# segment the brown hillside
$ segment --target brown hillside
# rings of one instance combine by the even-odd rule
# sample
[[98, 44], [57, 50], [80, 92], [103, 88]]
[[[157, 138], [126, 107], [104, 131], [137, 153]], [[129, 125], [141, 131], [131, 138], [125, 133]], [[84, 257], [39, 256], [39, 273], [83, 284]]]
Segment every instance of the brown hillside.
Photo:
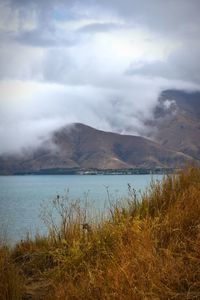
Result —
[[77, 123], [63, 128], [54, 133], [51, 139], [51, 143], [54, 147], [39, 149], [33, 153], [29, 152], [17, 157], [4, 157], [0, 159], [0, 170], [4, 173], [27, 172], [41, 170], [79, 168], [117, 169], [132, 168], [154, 168], [177, 167], [183, 166], [186, 162], [191, 161], [190, 157], [181, 153], [169, 150], [161, 146], [156, 142], [151, 141], [142, 137], [127, 135], [122, 135], [114, 133], [101, 131], [85, 125]]

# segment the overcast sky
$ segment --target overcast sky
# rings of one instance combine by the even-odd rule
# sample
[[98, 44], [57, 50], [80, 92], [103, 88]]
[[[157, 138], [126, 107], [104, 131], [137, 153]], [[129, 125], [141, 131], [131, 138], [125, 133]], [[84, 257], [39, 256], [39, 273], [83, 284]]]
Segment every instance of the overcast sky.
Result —
[[139, 134], [149, 131], [144, 125], [144, 120], [150, 118], [157, 101], [159, 93], [165, 88], [178, 88], [194, 90], [200, 90], [200, 20], [199, 16], [200, 6], [199, 0], [88, 0], [75, 1], [71, 0], [0, 0], [0, 149], [0, 153], [6, 153], [22, 149], [27, 146], [37, 146], [43, 139], [46, 134], [59, 127], [72, 122], [81, 122], [100, 129], [124, 133]]

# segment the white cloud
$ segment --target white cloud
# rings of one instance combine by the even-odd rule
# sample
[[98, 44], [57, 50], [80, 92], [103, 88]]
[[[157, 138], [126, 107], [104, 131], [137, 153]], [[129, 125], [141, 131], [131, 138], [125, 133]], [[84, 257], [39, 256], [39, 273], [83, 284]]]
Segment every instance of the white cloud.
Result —
[[[117, 0], [95, 2], [87, 0], [82, 1], [60, 0], [47, 1], [3, 0], [0, 5], [0, 136], [2, 143], [0, 153], [19, 150], [27, 146], [38, 146], [44, 139], [45, 134], [49, 134], [55, 129], [72, 122], [82, 122], [101, 129], [134, 134], [145, 134], [150, 129], [145, 126], [145, 120], [151, 117], [160, 92], [164, 89], [169, 88], [199, 89], [200, 82], [199, 43], [200, 30], [199, 5], [195, 0], [188, 1], [182, 0], [167, 1], [161, 0], [143, 1], [136, 1], [126, 0], [122, 2]], [[18, 139], [13, 138], [17, 135]]]
[[[155, 102], [156, 96], [158, 92], [156, 88], [151, 89], [151, 82], [149, 82], [148, 97], [148, 103], [146, 91], [142, 90], [143, 83], [138, 79], [137, 85], [131, 78], [124, 89], [119, 91], [112, 88], [102, 88], [85, 85], [74, 86], [67, 86], [52, 84], [14, 81], [6, 82], [2, 82], [0, 85], [1, 100], [0, 105], [0, 132], [1, 146], [0, 153], [18, 151], [28, 146], [36, 147], [43, 142], [46, 136], [59, 127], [75, 122], [85, 123], [100, 129], [107, 130], [113, 130], [117, 132], [126, 132], [137, 133], [144, 129], [143, 120], [150, 116]], [[10, 89], [12, 93], [6, 93]], [[119, 82], [124, 79], [118, 78]]]

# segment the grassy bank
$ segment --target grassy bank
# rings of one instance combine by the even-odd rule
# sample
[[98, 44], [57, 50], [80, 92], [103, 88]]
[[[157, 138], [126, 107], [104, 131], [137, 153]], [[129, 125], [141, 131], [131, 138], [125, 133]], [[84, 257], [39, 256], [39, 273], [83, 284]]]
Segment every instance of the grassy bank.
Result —
[[130, 188], [129, 195], [123, 205], [117, 204], [111, 208], [108, 217], [96, 220], [86, 217], [86, 210], [80, 207], [78, 202], [65, 203], [65, 199], [58, 197], [53, 201], [53, 208], [61, 215], [61, 222], [59, 227], [52, 218], [51, 212], [47, 210], [43, 217], [49, 228], [49, 237], [37, 237], [33, 240], [28, 238], [17, 245], [12, 249], [2, 246], [0, 252], [0, 300], [34, 299], [55, 300], [74, 299], [120, 299], [200, 299], [200, 168], [190, 167], [176, 175], [165, 177], [162, 183], [152, 183], [148, 191], [142, 195], [142, 202], [138, 201], [135, 192]]

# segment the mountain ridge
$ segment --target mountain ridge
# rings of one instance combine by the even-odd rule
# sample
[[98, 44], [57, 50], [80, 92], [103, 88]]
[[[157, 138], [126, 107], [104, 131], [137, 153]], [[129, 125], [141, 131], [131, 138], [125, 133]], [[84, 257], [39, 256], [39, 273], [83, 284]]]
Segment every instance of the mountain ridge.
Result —
[[[154, 119], [151, 125], [153, 125], [156, 130], [153, 139], [158, 142], [163, 146], [175, 151], [178, 151], [188, 155], [199, 161], [200, 159], [200, 92], [189, 92], [177, 90], [166, 90], [161, 93], [158, 104], [155, 110], [154, 115]], [[165, 103], [168, 103], [168, 108], [165, 107]]]
[[47, 138], [44, 144], [35, 150], [27, 150], [18, 155], [0, 155], [0, 174], [30, 173], [45, 170], [50, 171], [60, 169], [97, 169], [102, 170], [111, 169], [115, 170], [120, 169], [130, 169], [181, 168], [186, 164], [193, 162], [200, 163], [200, 92], [188, 92], [177, 90], [164, 90], [160, 96], [152, 120], [148, 120], [148, 126], [154, 129], [152, 135], [148, 137], [144, 137], [103, 131], [84, 124], [78, 123], [64, 126], [53, 133], [51, 137]]
[[86, 125], [80, 123], [76, 123], [62, 128], [54, 133], [51, 139], [53, 146], [52, 148], [41, 148], [29, 153], [29, 152], [24, 155], [0, 157], [0, 169], [1, 173], [34, 172], [41, 170], [51, 170], [60, 168], [65, 169], [81, 168], [83, 169], [94, 168], [103, 170], [110, 169], [120, 169], [141, 168], [145, 169], [152, 168], [156, 168], [179, 167], [192, 160], [192, 158], [184, 154], [163, 148], [158, 143], [139, 136], [126, 135], [98, 130]]

